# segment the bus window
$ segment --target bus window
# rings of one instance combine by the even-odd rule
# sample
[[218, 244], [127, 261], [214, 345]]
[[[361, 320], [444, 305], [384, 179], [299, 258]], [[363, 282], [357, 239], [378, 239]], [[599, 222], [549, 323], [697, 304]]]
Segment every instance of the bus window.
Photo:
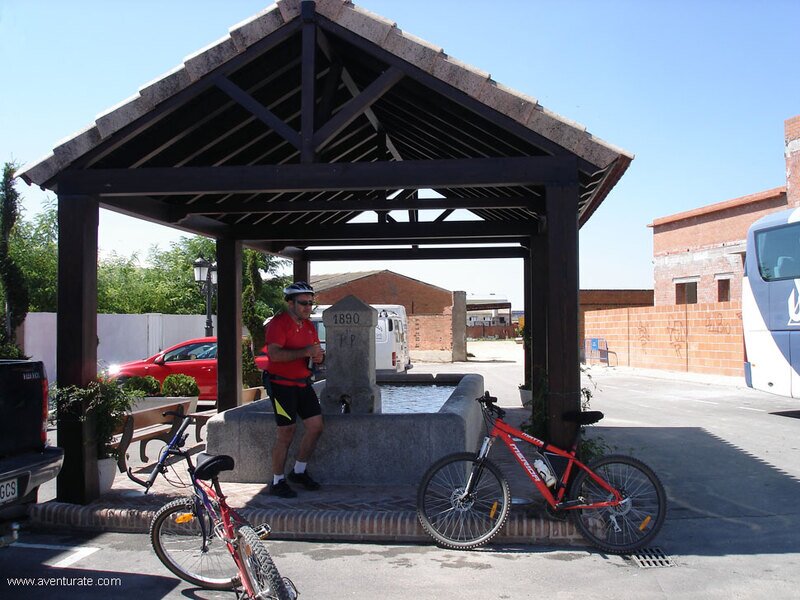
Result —
[[761, 276], [765, 281], [773, 281], [800, 278], [800, 223], [764, 230], [755, 234], [755, 242], [758, 265]]

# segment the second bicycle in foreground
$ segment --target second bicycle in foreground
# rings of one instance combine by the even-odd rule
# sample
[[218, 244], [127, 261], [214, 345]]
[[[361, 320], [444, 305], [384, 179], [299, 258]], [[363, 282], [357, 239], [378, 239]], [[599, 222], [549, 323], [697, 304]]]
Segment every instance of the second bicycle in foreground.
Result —
[[[511, 500], [508, 483], [502, 472], [487, 456], [498, 437], [507, 447], [548, 504], [549, 512], [557, 516], [572, 516], [577, 529], [588, 542], [604, 551], [614, 553], [631, 553], [644, 547], [654, 539], [664, 522], [667, 506], [665, 490], [653, 470], [636, 458], [620, 455], [608, 455], [586, 465], [576, 457], [577, 441], [569, 452], [515, 429], [504, 421], [505, 412], [488, 393], [478, 398], [489, 432], [477, 453], [459, 453], [445, 456], [431, 466], [422, 478], [417, 497], [417, 512], [423, 527], [440, 546], [457, 549], [475, 548], [489, 541], [501, 530], [508, 516]], [[518, 448], [518, 442], [526, 442], [542, 452], [540, 459], [546, 462], [545, 453], [565, 459], [566, 466], [561, 475], [550, 487], [547, 483], [552, 467], [542, 464], [550, 473], [538, 470], [538, 459], [533, 466]], [[568, 414], [564, 417], [584, 425], [596, 422], [604, 416], [597, 411]]]

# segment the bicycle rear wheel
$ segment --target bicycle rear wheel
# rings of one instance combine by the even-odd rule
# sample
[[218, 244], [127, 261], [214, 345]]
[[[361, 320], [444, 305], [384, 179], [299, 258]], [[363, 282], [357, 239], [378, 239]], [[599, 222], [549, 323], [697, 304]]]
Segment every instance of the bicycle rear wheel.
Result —
[[[655, 538], [665, 519], [667, 507], [666, 496], [663, 486], [651, 468], [635, 458], [619, 455], [608, 455], [589, 465], [594, 472], [622, 494], [624, 500], [619, 506], [594, 509], [583, 509], [572, 511], [575, 524], [580, 533], [592, 544], [604, 551], [617, 554], [629, 553], [642, 548]], [[609, 501], [613, 496], [594, 481], [585, 471], [581, 470], [576, 476], [570, 489], [570, 499], [582, 499], [587, 503]]]
[[[418, 490], [417, 501], [417, 512], [423, 527], [439, 545], [454, 549], [471, 549], [486, 543], [497, 534], [506, 521], [510, 505], [510, 493], [508, 484], [498, 467], [488, 460], [479, 461], [476, 454], [465, 452], [446, 456], [432, 465], [424, 475]], [[465, 494], [468, 481], [472, 474], [474, 478], [471, 493]]]
[[237, 552], [244, 568], [243, 576], [249, 581], [243, 583], [246, 593], [249, 588], [254, 593], [253, 600], [270, 598], [278, 600], [293, 600], [298, 597], [293, 585], [287, 585], [280, 575], [265, 546], [252, 528], [244, 525], [238, 531]]
[[[150, 537], [155, 553], [163, 564], [173, 573], [185, 581], [207, 589], [220, 590], [232, 590], [239, 582], [238, 571], [226, 543], [215, 534], [213, 520], [203, 507], [197, 511], [195, 501], [191, 496], [170, 502], [158, 511], [151, 522]], [[207, 533], [204, 547], [201, 523]]]

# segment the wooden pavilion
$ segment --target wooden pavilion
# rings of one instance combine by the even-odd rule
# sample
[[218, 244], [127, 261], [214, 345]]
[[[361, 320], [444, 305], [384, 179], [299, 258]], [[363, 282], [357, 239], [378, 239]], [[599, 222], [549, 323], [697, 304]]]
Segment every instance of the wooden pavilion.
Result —
[[[485, 73], [455, 60], [442, 50], [399, 29], [396, 24], [342, 0], [283, 0], [230, 29], [228, 36], [186, 58], [182, 64], [99, 117], [92, 125], [56, 147], [50, 156], [21, 170], [23, 180], [53, 191], [58, 195], [59, 244], [58, 385], [85, 384], [96, 376], [96, 307], [98, 212], [101, 207], [216, 239], [218, 268], [219, 410], [237, 406], [241, 389], [241, 253], [244, 246], [291, 258], [296, 279], [308, 279], [310, 262], [324, 260], [522, 257], [525, 265], [525, 312], [532, 327], [533, 346], [526, 354], [526, 370], [546, 372], [550, 434], [553, 443], [568, 443], [576, 433], [574, 424], [562, 422], [563, 412], [580, 408], [578, 321], [578, 232], [626, 170], [633, 156], [590, 135], [585, 128], [544, 109], [535, 99], [502, 86]], [[85, 423], [59, 429], [59, 443], [68, 452], [58, 493], [61, 500], [86, 503], [97, 494], [90, 428]], [[439, 198], [421, 198], [418, 190], [435, 190]]]

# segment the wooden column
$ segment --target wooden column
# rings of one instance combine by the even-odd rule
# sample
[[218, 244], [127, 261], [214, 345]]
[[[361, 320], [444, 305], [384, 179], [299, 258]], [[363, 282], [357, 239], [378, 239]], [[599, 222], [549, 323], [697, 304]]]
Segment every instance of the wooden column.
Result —
[[578, 336], [578, 188], [576, 184], [570, 185], [546, 187], [547, 223], [547, 260], [549, 277], [547, 299], [548, 413], [548, 424], [549, 440], [558, 446], [567, 447], [572, 444], [578, 432], [577, 423], [563, 421], [564, 412], [580, 410], [580, 374]]
[[310, 283], [310, 263], [308, 260], [300, 259], [295, 259], [292, 261], [293, 267], [293, 281], [304, 281]]
[[[58, 302], [57, 325], [57, 386], [62, 387], [72, 385], [85, 386], [97, 376], [97, 267], [99, 204], [96, 199], [85, 196], [58, 196]], [[85, 505], [98, 497], [98, 482], [95, 425], [93, 417], [82, 420], [59, 415], [57, 443], [65, 452], [64, 463], [57, 480], [57, 496], [59, 501]]]
[[530, 344], [525, 342], [525, 340], [532, 340], [533, 316], [532, 306], [531, 302], [532, 298], [531, 288], [532, 284], [532, 268], [533, 263], [531, 247], [529, 242], [528, 248], [529, 254], [523, 258], [523, 276], [524, 326], [525, 335], [523, 336], [524, 348], [524, 380], [527, 384], [532, 381], [532, 348]]
[[532, 237], [530, 260], [529, 258], [531, 285], [531, 373], [534, 396], [544, 393], [547, 385], [547, 310], [548, 270], [546, 238], [542, 235]]
[[218, 315], [217, 319], [218, 341], [218, 393], [217, 406], [219, 412], [238, 406], [240, 402], [242, 386], [242, 299], [242, 241], [219, 239], [217, 243], [218, 287]]

